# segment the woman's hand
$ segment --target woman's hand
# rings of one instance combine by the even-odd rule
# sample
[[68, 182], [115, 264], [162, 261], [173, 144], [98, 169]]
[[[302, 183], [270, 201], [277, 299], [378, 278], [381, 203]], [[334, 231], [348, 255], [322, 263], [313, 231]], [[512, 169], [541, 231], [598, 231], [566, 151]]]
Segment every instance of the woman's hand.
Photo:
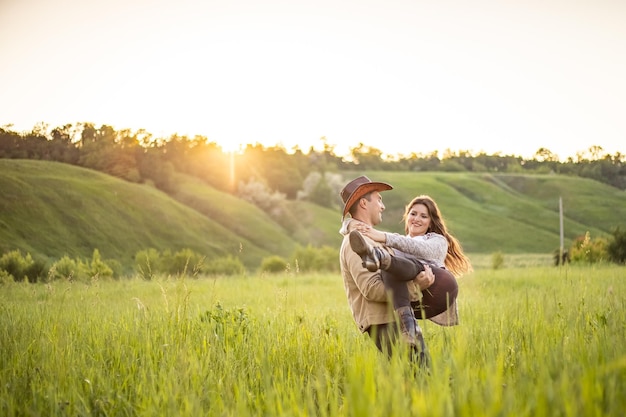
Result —
[[363, 235], [368, 237], [374, 241], [382, 243], [386, 243], [386, 237], [384, 232], [379, 231], [375, 229], [371, 226], [365, 223], [361, 222], [357, 220], [352, 220], [349, 225], [349, 230], [357, 230]]

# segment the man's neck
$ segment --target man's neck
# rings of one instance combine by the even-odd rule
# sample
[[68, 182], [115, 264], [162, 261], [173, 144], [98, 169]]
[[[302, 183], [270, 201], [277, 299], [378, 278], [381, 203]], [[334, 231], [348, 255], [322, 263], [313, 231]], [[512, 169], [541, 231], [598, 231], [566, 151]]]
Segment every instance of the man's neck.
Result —
[[354, 216], [356, 217], [353, 217], [353, 219], [361, 222], [366, 224], [370, 226], [373, 226], [369, 220], [364, 220], [358, 216]]

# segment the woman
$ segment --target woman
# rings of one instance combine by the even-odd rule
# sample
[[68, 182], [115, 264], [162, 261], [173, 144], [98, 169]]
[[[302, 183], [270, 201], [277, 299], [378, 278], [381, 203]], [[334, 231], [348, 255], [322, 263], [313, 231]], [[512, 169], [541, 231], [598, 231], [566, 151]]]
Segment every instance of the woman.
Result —
[[[472, 270], [471, 263], [464, 253], [457, 239], [447, 231], [441, 212], [433, 199], [424, 194], [413, 199], [407, 206], [403, 216], [406, 236], [395, 233], [389, 233], [376, 230], [371, 226], [352, 219], [345, 219], [342, 229], [343, 234], [350, 232], [351, 247], [360, 255], [364, 263], [370, 270], [380, 265], [383, 271], [382, 276], [386, 287], [391, 291], [394, 307], [399, 316], [402, 334], [409, 344], [414, 345], [417, 341], [423, 345], [421, 331], [415, 322], [415, 312], [419, 318], [427, 318], [441, 325], [453, 325], [458, 323], [456, 300], [458, 289], [455, 279]], [[431, 265], [436, 278], [435, 283], [425, 290], [421, 301], [411, 305], [406, 282], [414, 279], [419, 270], [419, 264]], [[388, 257], [382, 251], [374, 249], [362, 238], [361, 234], [394, 249], [394, 256]], [[396, 258], [407, 257], [417, 267], [413, 268], [407, 267], [405, 262], [399, 262]]]

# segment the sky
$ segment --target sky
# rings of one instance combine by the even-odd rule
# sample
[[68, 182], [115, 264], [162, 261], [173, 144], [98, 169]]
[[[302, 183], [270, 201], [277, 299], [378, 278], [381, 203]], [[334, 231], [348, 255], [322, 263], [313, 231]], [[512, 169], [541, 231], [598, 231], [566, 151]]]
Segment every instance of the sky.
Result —
[[203, 135], [230, 151], [248, 143], [320, 149], [325, 142], [341, 155], [361, 143], [391, 155], [453, 150], [531, 157], [543, 146], [563, 159], [598, 145], [607, 153], [626, 153], [626, 0], [473, 0], [93, 0], [0, 0], [0, 126], [12, 125], [12, 130], [29, 131], [40, 121], [54, 127], [85, 122], [122, 129], [144, 129], [158, 137]]

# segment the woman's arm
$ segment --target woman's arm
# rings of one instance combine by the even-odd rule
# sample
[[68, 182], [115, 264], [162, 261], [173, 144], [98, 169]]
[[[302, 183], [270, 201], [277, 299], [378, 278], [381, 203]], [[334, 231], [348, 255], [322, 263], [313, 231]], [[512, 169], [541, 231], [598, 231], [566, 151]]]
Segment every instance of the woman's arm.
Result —
[[357, 230], [364, 235], [377, 242], [385, 244], [386, 242], [386, 233], [378, 230], [369, 225], [357, 220], [352, 219], [347, 225], [347, 233], [353, 230]]
[[430, 233], [419, 238], [413, 238], [395, 233], [382, 232], [368, 225], [357, 220], [352, 219], [348, 221], [344, 221], [344, 235], [353, 230], [357, 230], [374, 241], [382, 243], [387, 246], [415, 256], [420, 259], [436, 264], [438, 266], [444, 266], [448, 248], [448, 243], [445, 237], [439, 234], [434, 233]]
[[422, 260], [434, 263], [439, 266], [444, 266], [447, 254], [448, 244], [446, 238], [440, 234], [432, 233], [426, 235], [421, 238], [413, 238], [395, 233], [383, 233], [386, 238], [385, 244], [390, 247], [397, 249], [405, 253], [411, 254]]
[[382, 232], [369, 225], [353, 219], [346, 225], [347, 232], [351, 231], [356, 229], [364, 235], [377, 242], [383, 243], [387, 246], [415, 256], [420, 259], [436, 264], [438, 266], [444, 266], [448, 248], [448, 243], [446, 239], [443, 235], [432, 233], [415, 238], [395, 233]]

